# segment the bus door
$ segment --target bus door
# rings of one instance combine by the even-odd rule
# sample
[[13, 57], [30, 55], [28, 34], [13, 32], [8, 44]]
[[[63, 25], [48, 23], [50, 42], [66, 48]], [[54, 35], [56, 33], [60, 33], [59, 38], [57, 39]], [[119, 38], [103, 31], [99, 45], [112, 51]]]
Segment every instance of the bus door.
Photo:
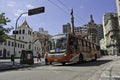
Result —
[[78, 55], [77, 57], [78, 47], [78, 40], [75, 38], [73, 37], [69, 39], [69, 52], [70, 56], [73, 60], [74, 61], [78, 61], [79, 57]]

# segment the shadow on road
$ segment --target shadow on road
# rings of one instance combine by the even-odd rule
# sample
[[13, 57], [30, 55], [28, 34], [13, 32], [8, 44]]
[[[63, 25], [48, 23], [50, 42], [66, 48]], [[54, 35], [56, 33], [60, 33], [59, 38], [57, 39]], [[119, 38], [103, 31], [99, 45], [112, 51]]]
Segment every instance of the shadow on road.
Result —
[[53, 65], [56, 66], [65, 66], [78, 67], [85, 67], [94, 66], [98, 66], [111, 62], [113, 60], [99, 60], [95, 61], [89, 61], [81, 63], [71, 63], [63, 65]]

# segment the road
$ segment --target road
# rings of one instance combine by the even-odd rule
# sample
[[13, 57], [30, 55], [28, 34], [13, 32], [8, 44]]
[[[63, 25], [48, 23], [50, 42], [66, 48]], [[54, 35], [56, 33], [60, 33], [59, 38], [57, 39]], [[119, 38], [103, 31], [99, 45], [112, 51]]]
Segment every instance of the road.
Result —
[[8, 71], [2, 72], [0, 74], [0, 80], [88, 80], [100, 70], [101, 70], [106, 67], [110, 65], [109, 64], [115, 59], [112, 57], [104, 57], [102, 58], [101, 58], [98, 60], [94, 62], [87, 62], [79, 64], [76, 63], [72, 64], [67, 64], [64, 66], [60, 64], [46, 65], [41, 64], [40, 66], [25, 68], [20, 68], [22, 69]]

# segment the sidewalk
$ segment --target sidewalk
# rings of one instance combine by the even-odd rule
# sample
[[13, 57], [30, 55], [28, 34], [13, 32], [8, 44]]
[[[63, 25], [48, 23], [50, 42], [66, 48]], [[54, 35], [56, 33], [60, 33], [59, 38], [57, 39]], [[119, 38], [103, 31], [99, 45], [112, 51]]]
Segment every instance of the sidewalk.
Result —
[[107, 65], [103, 67], [102, 70], [99, 70], [96, 72], [95, 73], [89, 80], [120, 80], [120, 56], [111, 56], [115, 59], [111, 62], [106, 64]]
[[[0, 62], [0, 71], [4, 71], [16, 69], [30, 67], [39, 66], [40, 64], [40, 62], [37, 62], [36, 58], [34, 58], [34, 64], [33, 65], [23, 64], [18, 63], [20, 62], [19, 59], [15, 59], [15, 65], [13, 65], [13, 63], [9, 60], [11, 59], [1, 59]], [[43, 61], [45, 59], [42, 59], [42, 63]]]
[[116, 60], [112, 62], [109, 67], [106, 68], [102, 73], [99, 80], [120, 80], [120, 57], [118, 57], [115, 59]]

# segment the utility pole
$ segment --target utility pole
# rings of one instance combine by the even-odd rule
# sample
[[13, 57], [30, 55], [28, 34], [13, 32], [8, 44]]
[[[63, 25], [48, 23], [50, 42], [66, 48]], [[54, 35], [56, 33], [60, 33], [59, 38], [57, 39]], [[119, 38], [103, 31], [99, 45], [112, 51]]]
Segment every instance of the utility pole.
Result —
[[74, 20], [73, 9], [71, 11], [71, 19], [72, 29], [72, 33], [75, 34], [74, 31]]

